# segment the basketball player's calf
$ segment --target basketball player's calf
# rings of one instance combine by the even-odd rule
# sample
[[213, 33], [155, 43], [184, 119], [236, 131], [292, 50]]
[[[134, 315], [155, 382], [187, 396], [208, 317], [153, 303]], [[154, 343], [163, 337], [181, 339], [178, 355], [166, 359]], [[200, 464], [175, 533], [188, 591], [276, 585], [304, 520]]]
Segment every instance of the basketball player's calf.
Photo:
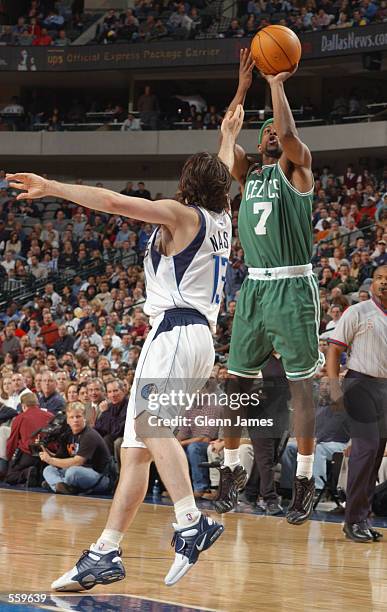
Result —
[[125, 579], [125, 570], [122, 563], [120, 545], [126, 531], [133, 520], [148, 488], [149, 468], [153, 456], [158, 470], [173, 500], [177, 523], [173, 524], [175, 531], [172, 543], [175, 547], [175, 559], [165, 579], [165, 585], [172, 586], [189, 571], [197, 561], [200, 553], [210, 548], [223, 532], [225, 528], [208, 517], [201, 514], [196, 505], [189, 476], [188, 463], [182, 447], [170, 431], [165, 428], [165, 434], [160, 433], [158, 438], [144, 438], [145, 448], [122, 448], [122, 466], [119, 484], [116, 491], [106, 527], [97, 542], [85, 551], [73, 569], [66, 573], [52, 584], [52, 588], [58, 591], [77, 591], [88, 590], [99, 584], [107, 584]]
[[314, 407], [312, 379], [306, 379], [297, 381], [289, 381], [291, 394], [291, 399], [293, 411], [293, 424], [298, 447], [296, 475], [294, 481], [292, 499], [288, 508], [286, 516], [288, 523], [295, 525], [303, 524], [312, 514], [315, 489], [313, 473], [314, 451], [315, 413]]

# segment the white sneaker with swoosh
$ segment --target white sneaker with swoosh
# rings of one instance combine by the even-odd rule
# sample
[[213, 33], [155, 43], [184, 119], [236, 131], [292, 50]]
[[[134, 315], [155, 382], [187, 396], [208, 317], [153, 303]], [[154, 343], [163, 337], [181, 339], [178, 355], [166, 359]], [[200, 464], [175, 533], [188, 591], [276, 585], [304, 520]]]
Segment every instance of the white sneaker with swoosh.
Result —
[[202, 514], [196, 523], [187, 527], [181, 528], [174, 524], [175, 533], [171, 543], [175, 548], [175, 559], [165, 579], [165, 585], [171, 586], [180, 580], [192, 567], [197, 562], [200, 553], [208, 549], [219, 537], [224, 532], [224, 527], [209, 517]]

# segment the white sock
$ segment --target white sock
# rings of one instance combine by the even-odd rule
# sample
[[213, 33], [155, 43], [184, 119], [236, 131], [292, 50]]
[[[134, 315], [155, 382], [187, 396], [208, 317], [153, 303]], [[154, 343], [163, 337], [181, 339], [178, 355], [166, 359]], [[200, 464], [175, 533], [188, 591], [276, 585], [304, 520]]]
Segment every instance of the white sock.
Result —
[[235, 449], [226, 449], [225, 447], [224, 452], [224, 466], [226, 466], [233, 470], [239, 465], [240, 465], [240, 459], [239, 448]]
[[303, 455], [297, 452], [297, 466], [296, 477], [304, 477], [310, 479], [313, 473], [313, 469], [314, 455]]
[[91, 549], [103, 554], [110, 552], [113, 550], [117, 550], [123, 538], [124, 533], [114, 530], [109, 529], [105, 529], [102, 533], [100, 537], [97, 541], [95, 545], [92, 545]]
[[173, 505], [174, 507], [176, 518], [177, 523], [179, 527], [187, 527], [197, 523], [200, 517], [201, 513], [198, 509], [195, 502], [194, 496], [190, 495], [181, 499]]

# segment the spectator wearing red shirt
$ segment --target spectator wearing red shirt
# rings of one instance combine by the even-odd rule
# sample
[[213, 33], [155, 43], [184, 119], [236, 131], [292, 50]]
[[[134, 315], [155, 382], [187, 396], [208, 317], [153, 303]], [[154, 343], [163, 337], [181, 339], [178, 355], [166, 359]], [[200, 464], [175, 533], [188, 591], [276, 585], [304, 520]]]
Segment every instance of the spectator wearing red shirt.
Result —
[[361, 208], [361, 214], [366, 216], [369, 220], [374, 220], [376, 211], [376, 207], [375, 203], [376, 201], [374, 197], [370, 196], [367, 200], [367, 204]]
[[135, 336], [137, 340], [141, 339], [145, 336], [148, 329], [148, 324], [147, 326], [146, 320], [144, 316], [141, 312], [136, 312], [134, 315], [132, 325], [132, 332]]
[[360, 213], [358, 204], [352, 203], [351, 202], [350, 209], [350, 215], [354, 220], [357, 227], [360, 222], [362, 217], [362, 214]]
[[40, 333], [44, 340], [45, 345], [49, 348], [52, 348], [59, 339], [59, 329], [57, 324], [53, 321], [51, 313], [45, 312], [43, 315], [43, 325], [41, 326]]
[[[10, 436], [7, 442], [6, 451], [8, 461], [10, 462], [6, 478], [7, 484], [15, 484], [27, 481], [30, 467], [40, 465], [40, 458], [32, 456], [29, 444], [33, 441], [31, 437], [32, 433], [38, 429], [46, 426], [53, 417], [51, 413], [40, 408], [37, 396], [32, 393], [24, 393], [21, 398], [22, 409], [22, 413], [15, 417], [12, 422]], [[16, 457], [12, 458], [17, 450]]]
[[40, 35], [39, 35], [35, 38], [33, 42], [33, 46], [47, 46], [51, 45], [53, 41], [52, 40], [51, 35], [50, 37], [46, 28], [42, 28]]

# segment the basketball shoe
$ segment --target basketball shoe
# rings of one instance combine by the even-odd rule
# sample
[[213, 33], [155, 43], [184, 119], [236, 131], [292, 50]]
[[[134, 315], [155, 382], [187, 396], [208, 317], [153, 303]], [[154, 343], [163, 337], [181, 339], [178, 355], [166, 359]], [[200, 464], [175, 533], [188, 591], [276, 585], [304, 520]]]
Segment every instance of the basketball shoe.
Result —
[[314, 477], [309, 478], [301, 477], [296, 477], [294, 481], [292, 499], [287, 509], [286, 518], [288, 523], [296, 525], [301, 525], [309, 518], [312, 512], [315, 492], [315, 484]]
[[219, 486], [217, 495], [214, 500], [214, 506], [216, 511], [221, 514], [230, 511], [236, 507], [238, 500], [238, 492], [244, 489], [247, 482], [247, 471], [240, 465], [236, 466], [234, 470], [227, 466], [216, 466], [211, 464], [210, 467], [218, 467], [220, 474]]
[[198, 522], [187, 527], [179, 528], [176, 524], [172, 524], [175, 530], [171, 545], [175, 547], [175, 559], [165, 579], [165, 585], [171, 586], [180, 580], [192, 567], [198, 560], [200, 553], [211, 547], [224, 531], [224, 527], [209, 517], [202, 514]]
[[73, 569], [68, 572], [52, 583], [51, 588], [57, 591], [79, 591], [88, 590], [99, 584], [109, 584], [124, 579], [126, 574], [121, 558], [122, 551], [117, 549], [107, 553], [103, 554], [94, 549], [94, 545], [92, 545], [91, 550], [85, 550]]

